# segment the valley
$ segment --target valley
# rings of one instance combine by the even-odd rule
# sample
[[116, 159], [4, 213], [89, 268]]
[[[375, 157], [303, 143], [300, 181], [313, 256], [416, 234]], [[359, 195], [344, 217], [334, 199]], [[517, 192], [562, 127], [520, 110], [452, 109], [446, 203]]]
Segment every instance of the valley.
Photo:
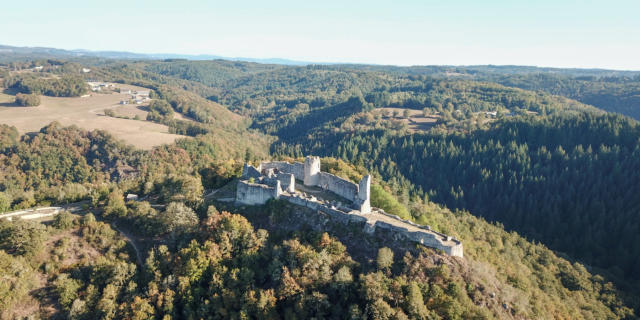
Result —
[[0, 134], [0, 320], [504, 320], [640, 320], [640, 24], [638, 0], [436, 1], [107, 1], [3, 1], [0, 11]]
[[[71, 216], [65, 213], [35, 221], [0, 220], [0, 262], [26, 271], [2, 273], [18, 289], [15, 296], [37, 307], [29, 308], [0, 289], [0, 300], [12, 315], [38, 314], [42, 317], [127, 318], [136, 313], [144, 318], [189, 318], [204, 313], [221, 318], [283, 318], [297, 313], [302, 318], [338, 318], [342, 315], [447, 319], [478, 318], [536, 319], [540, 318], [633, 319], [639, 307], [638, 277], [638, 160], [640, 129], [637, 121], [547, 90], [531, 90], [499, 78], [520, 79], [526, 67], [499, 76], [490, 68], [478, 70], [473, 67], [400, 68], [360, 65], [325, 65], [291, 66], [222, 61], [102, 60], [69, 57], [61, 61], [1, 63], [5, 88], [0, 98], [0, 212], [83, 203]], [[345, 195], [330, 194], [322, 185], [297, 185], [309, 200], [286, 194], [240, 204], [235, 203], [244, 164], [257, 166], [266, 161], [301, 162], [307, 155], [321, 155], [320, 172], [354, 182], [371, 175], [370, 196], [375, 233], [324, 212], [339, 209]], [[429, 231], [465, 248], [453, 258], [441, 250], [421, 246], [385, 224], [416, 233]], [[122, 91], [149, 91], [150, 100], [136, 104], [129, 94], [92, 92], [86, 83], [113, 83]], [[17, 93], [39, 97], [39, 106], [25, 107], [12, 103]], [[32, 72], [35, 65], [56, 76]], [[326, 206], [309, 205], [317, 195]], [[70, 244], [60, 242], [60, 236], [69, 238]]]

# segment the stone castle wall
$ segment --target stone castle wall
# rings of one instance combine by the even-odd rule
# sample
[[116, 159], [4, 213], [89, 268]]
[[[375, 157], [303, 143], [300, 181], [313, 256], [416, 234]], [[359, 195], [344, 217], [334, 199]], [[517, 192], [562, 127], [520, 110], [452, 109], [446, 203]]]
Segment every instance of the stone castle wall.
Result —
[[306, 198], [298, 195], [282, 195], [280, 198], [294, 204], [314, 210], [323, 212], [328, 214], [332, 217], [339, 221], [346, 223], [353, 222], [360, 223], [364, 223], [367, 221], [366, 217], [348, 212], [344, 211], [334, 207], [330, 207], [313, 199]]
[[245, 179], [251, 179], [251, 178], [255, 179], [259, 179], [262, 175], [259, 170], [252, 166], [245, 163], [243, 168], [242, 177]]
[[270, 186], [275, 186], [278, 180], [280, 182], [282, 189], [287, 191], [291, 193], [295, 192], [295, 178], [293, 174], [289, 173], [278, 173], [271, 177], [262, 177], [262, 179], [256, 182], [262, 183], [266, 184]]
[[408, 240], [421, 244], [425, 246], [441, 250], [449, 255], [463, 257], [463, 251], [462, 244], [457, 241], [448, 240], [455, 243], [448, 245], [443, 242], [449, 238], [445, 235], [442, 235], [433, 231], [429, 232], [425, 231], [411, 231], [406, 228], [380, 221], [376, 221], [374, 226], [369, 226], [370, 232], [374, 232], [377, 228], [386, 229], [401, 235]]
[[328, 206], [312, 198], [307, 198], [297, 195], [281, 195], [280, 199], [285, 200], [291, 203], [327, 214], [337, 221], [347, 224], [354, 223], [363, 224], [366, 232], [373, 234], [378, 229], [384, 229], [389, 230], [403, 237], [407, 240], [421, 244], [425, 246], [441, 250], [447, 254], [453, 256], [463, 257], [463, 247], [460, 242], [445, 235], [431, 230], [429, 226], [422, 226], [396, 216], [381, 212], [380, 213], [424, 230], [425, 231], [412, 231], [399, 225], [395, 225], [381, 221], [370, 221], [367, 216], [341, 210], [337, 208]]
[[279, 181], [275, 187], [268, 186], [263, 184], [259, 184], [242, 181], [238, 181], [236, 193], [236, 202], [241, 204], [252, 205], [261, 205], [266, 203], [270, 199], [279, 197], [279, 190], [280, 186]]
[[299, 162], [294, 162], [293, 164], [283, 161], [273, 161], [271, 162], [262, 162], [258, 168], [258, 171], [269, 169], [276, 169], [280, 172], [293, 174], [296, 180], [304, 181], [304, 164]]
[[321, 187], [323, 189], [328, 190], [352, 202], [356, 200], [358, 193], [358, 185], [352, 182], [329, 173], [323, 172], [318, 173], [318, 182], [317, 186]]
[[295, 192], [295, 175], [291, 173], [278, 173], [276, 179], [281, 182], [282, 189], [287, 191], [291, 193]]
[[[319, 171], [320, 165], [318, 157], [307, 157], [304, 164], [297, 162], [291, 164], [283, 161], [267, 162], [261, 163], [258, 169], [246, 164], [243, 170], [243, 180], [238, 181], [236, 199], [237, 204], [254, 205], [263, 205], [270, 199], [282, 199], [294, 204], [327, 214], [338, 221], [345, 223], [363, 223], [365, 232], [374, 233], [377, 228], [389, 230], [406, 239], [423, 245], [441, 250], [450, 255], [462, 257], [463, 251], [461, 242], [448, 236], [434, 231], [428, 226], [423, 226], [387, 213], [380, 209], [376, 209], [374, 214], [371, 213], [370, 198], [370, 189], [371, 177], [367, 175], [357, 184], [329, 173]], [[329, 203], [303, 193], [295, 193], [295, 180], [304, 181], [305, 185], [317, 186], [334, 193], [352, 202], [350, 207], [336, 207], [334, 203]]]
[[262, 162], [257, 169], [260, 173], [270, 169], [276, 169], [280, 172], [293, 174], [296, 180], [304, 181], [305, 185], [317, 186], [334, 193], [348, 200], [353, 202], [357, 200], [359, 185], [342, 178], [329, 173], [319, 171], [320, 163], [319, 157], [308, 157], [305, 161], [305, 163], [295, 162], [293, 164], [283, 161]]
[[[308, 208], [312, 210], [322, 212], [327, 214], [337, 221], [345, 224], [354, 223], [362, 224], [365, 231], [372, 234], [379, 229], [385, 229], [394, 232], [404, 239], [421, 244], [425, 246], [441, 250], [447, 254], [453, 256], [463, 257], [463, 247], [460, 241], [454, 239], [446, 235], [434, 231], [428, 226], [419, 225], [411, 221], [403, 219], [395, 215], [388, 214], [381, 209], [377, 209], [378, 214], [382, 214], [404, 223], [407, 227], [401, 225], [388, 223], [383, 221], [373, 221], [368, 219], [366, 214], [361, 214], [357, 211], [349, 211], [326, 204], [313, 197], [305, 196], [301, 194], [297, 194], [277, 193], [280, 186], [279, 182], [275, 187], [239, 181], [236, 201], [241, 204], [250, 205], [260, 205], [266, 203], [269, 199], [276, 198], [287, 201], [293, 204]], [[412, 231], [407, 228], [409, 225], [425, 231]]]

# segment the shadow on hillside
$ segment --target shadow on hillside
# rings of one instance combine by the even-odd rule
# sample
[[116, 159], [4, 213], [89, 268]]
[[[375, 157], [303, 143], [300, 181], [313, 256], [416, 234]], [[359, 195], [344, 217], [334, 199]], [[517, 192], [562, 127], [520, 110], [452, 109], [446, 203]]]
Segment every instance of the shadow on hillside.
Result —
[[400, 259], [408, 252], [415, 256], [425, 251], [442, 259], [454, 259], [435, 249], [424, 247], [402, 238], [395, 233], [384, 229], [379, 229], [373, 234], [369, 234], [364, 231], [364, 224], [340, 222], [321, 212], [302, 207], [280, 200], [272, 200], [261, 206], [236, 206], [232, 203], [210, 200], [206, 204], [212, 204], [220, 211], [227, 211], [233, 213], [240, 214], [249, 221], [255, 230], [262, 229], [267, 230], [269, 234], [269, 241], [276, 243], [289, 239], [297, 238], [304, 243], [313, 243], [319, 239], [322, 233], [327, 232], [337, 239], [344, 245], [346, 250], [354, 261], [358, 262], [363, 270], [374, 270], [379, 247], [387, 247], [393, 250], [396, 257]]
[[0, 103], [0, 107], [24, 107], [14, 102], [2, 102], [4, 103]]

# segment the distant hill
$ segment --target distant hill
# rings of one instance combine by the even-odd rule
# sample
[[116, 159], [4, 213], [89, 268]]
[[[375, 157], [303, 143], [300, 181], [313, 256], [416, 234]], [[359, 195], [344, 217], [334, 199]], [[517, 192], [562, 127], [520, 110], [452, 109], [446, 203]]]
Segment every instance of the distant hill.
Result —
[[270, 64], [295, 65], [307, 65], [313, 62], [308, 62], [277, 58], [260, 58], [238, 57], [227, 57], [216, 55], [202, 54], [196, 55], [165, 53], [156, 53], [152, 54], [138, 53], [123, 51], [94, 51], [82, 49], [70, 50], [59, 49], [43, 47], [16, 47], [4, 45], [0, 45], [0, 61], [7, 61], [25, 59], [61, 57], [71, 58], [88, 57], [94, 57], [110, 59], [141, 60], [185, 59], [186, 60], [214, 60], [221, 59], [235, 61], [243, 61]]
[[[164, 244], [149, 252], [144, 265], [136, 265], [123, 246], [103, 251], [105, 257], [71, 265], [39, 262], [39, 248], [56, 254], [83, 239], [44, 242], [45, 227], [0, 224], [0, 266], [33, 266], [33, 273], [21, 274], [9, 268], [0, 268], [0, 277], [8, 279], [10, 291], [0, 289], [0, 309], [23, 311], [19, 302], [37, 289], [29, 284], [30, 279], [47, 279], [52, 301], [67, 315], [93, 319], [108, 313], [117, 318], [159, 318], [223, 313], [217, 317], [280, 318], [330, 318], [332, 312], [359, 318], [465, 319], [472, 318], [528, 319], [549, 318], [604, 319], [631, 318], [640, 311], [640, 237], [639, 211], [640, 125], [632, 119], [606, 113], [576, 100], [597, 99], [611, 108], [631, 113], [637, 100], [633, 84], [640, 81], [632, 71], [548, 69], [514, 66], [424, 66], [408, 67], [342, 64], [294, 66], [223, 60], [193, 61], [174, 56], [159, 60], [132, 53], [94, 53], [41, 48], [18, 48], [0, 47], [0, 76], [6, 86], [15, 75], [68, 76], [144, 87], [152, 91], [146, 120], [168, 126], [171, 132], [189, 136], [150, 150], [135, 150], [102, 131], [89, 131], [52, 122], [37, 133], [20, 135], [16, 128], [0, 124], [0, 211], [84, 200], [99, 218], [132, 228], [131, 234]], [[382, 204], [406, 210], [411, 219], [463, 240], [465, 259], [458, 262], [430, 251], [405, 255], [393, 239], [362, 237], [354, 228], [327, 227], [327, 236], [300, 224], [299, 213], [276, 201], [260, 208], [229, 208], [251, 220], [210, 207], [202, 193], [212, 194], [238, 176], [245, 162], [256, 164], [268, 158], [299, 157], [311, 154], [341, 159], [323, 158], [323, 170], [345, 177], [370, 173], [377, 178], [376, 196]], [[113, 233], [90, 217], [79, 222], [59, 221], [54, 225], [83, 228], [77, 234], [101, 245], [100, 237], [114, 239]], [[408, 124], [418, 117], [433, 119], [433, 124], [415, 131]], [[144, 201], [124, 202], [128, 192], [144, 197]], [[396, 252], [392, 261], [385, 245]], [[304, 225], [320, 226], [325, 220]]]

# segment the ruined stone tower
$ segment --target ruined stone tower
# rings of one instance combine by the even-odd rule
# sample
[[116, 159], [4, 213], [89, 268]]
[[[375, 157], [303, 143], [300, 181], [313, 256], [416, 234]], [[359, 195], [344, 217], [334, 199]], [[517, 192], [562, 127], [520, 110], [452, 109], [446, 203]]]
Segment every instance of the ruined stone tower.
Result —
[[359, 207], [360, 212], [367, 213], [371, 212], [370, 197], [370, 192], [371, 176], [366, 174], [361, 180], [358, 187], [358, 193], [356, 203]]
[[319, 184], [320, 162], [320, 158], [316, 156], [316, 157], [309, 156], [305, 158], [304, 169], [304, 186], [315, 186]]
[[[320, 171], [320, 157], [307, 157], [303, 163], [299, 162], [290, 163], [283, 161], [262, 162], [257, 168], [245, 163], [243, 170], [242, 178], [238, 180], [235, 202], [239, 205], [263, 205], [272, 199], [280, 199], [305, 208], [322, 215], [322, 219], [329, 217], [347, 223], [364, 224], [364, 232], [374, 233], [378, 228], [396, 233], [402, 238], [425, 246], [442, 250], [449, 255], [463, 257], [463, 247], [460, 241], [444, 234], [433, 231], [429, 226], [422, 226], [392, 214], [386, 213], [382, 208], [372, 208], [371, 203], [371, 187], [372, 177], [368, 175], [364, 176], [358, 184], [330, 173]], [[302, 180], [307, 187], [312, 186], [317, 188], [303, 188], [296, 192], [296, 182]], [[338, 201], [334, 196], [323, 200], [323, 196], [328, 195], [325, 190], [339, 196]], [[307, 192], [322, 196], [317, 197]]]

